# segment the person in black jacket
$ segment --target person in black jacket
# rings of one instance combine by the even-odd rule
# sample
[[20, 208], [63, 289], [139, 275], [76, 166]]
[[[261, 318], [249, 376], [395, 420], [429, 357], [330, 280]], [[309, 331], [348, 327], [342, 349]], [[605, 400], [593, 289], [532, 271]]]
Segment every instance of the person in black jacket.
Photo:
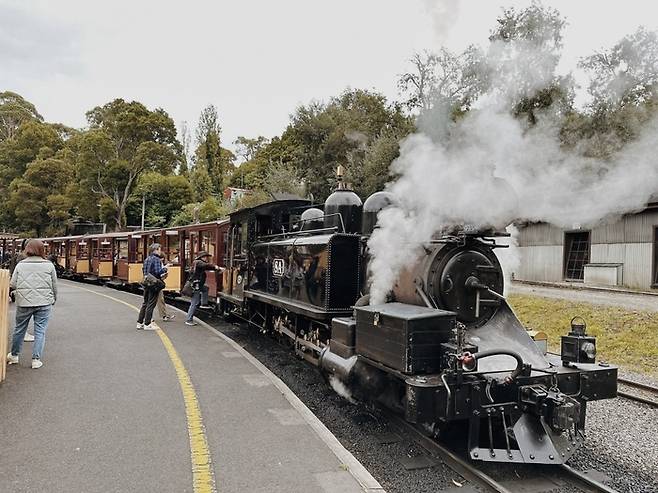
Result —
[[198, 254], [194, 263], [190, 280], [193, 290], [193, 292], [186, 318], [185, 324], [191, 326], [198, 325], [193, 320], [196, 310], [200, 305], [204, 306], [208, 304], [208, 287], [206, 286], [207, 270], [220, 270], [219, 266], [209, 262], [211, 256], [207, 251], [203, 251]]

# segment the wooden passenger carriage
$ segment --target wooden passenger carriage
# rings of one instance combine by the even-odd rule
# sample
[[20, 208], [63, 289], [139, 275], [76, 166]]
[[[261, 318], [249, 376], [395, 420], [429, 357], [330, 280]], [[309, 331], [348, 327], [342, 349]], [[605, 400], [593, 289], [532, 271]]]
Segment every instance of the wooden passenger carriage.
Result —
[[[160, 243], [164, 257], [164, 262], [169, 265], [165, 291], [179, 293], [186, 280], [187, 272], [192, 266], [199, 252], [206, 251], [211, 254], [211, 262], [220, 266], [228, 265], [227, 244], [229, 219], [204, 223], [168, 228], [62, 237], [42, 238], [46, 247], [47, 254], [55, 257], [59, 265], [70, 275], [86, 278], [92, 278], [122, 285], [139, 284], [143, 278], [143, 263], [148, 253], [148, 248], [154, 243]], [[220, 273], [208, 272], [207, 283], [210, 297], [215, 298], [222, 289], [222, 277]], [[5, 242], [4, 251], [12, 252], [17, 248], [14, 243]]]

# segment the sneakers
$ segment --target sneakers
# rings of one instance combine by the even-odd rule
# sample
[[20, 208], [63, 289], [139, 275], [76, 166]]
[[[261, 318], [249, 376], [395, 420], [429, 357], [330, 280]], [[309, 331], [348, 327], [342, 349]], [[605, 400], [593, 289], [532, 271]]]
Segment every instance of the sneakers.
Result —
[[173, 314], [162, 317], [162, 320], [165, 322], [167, 322], [172, 320], [176, 317], [174, 316], [176, 315]]
[[198, 325], [196, 322], [192, 321], [187, 321], [186, 319], [185, 324], [186, 325], [191, 326], [195, 326]]
[[35, 336], [27, 332], [26, 331], [24, 338], [24, 342], [32, 342], [35, 340]]
[[[7, 356], [7, 363], [10, 364], [18, 364], [19, 362], [19, 356], [17, 355], [12, 355], [10, 352]], [[39, 359], [32, 359], [31, 368], [34, 369], [38, 369], [42, 367], [43, 366], [43, 362]]]
[[138, 330], [143, 330], [144, 328], [144, 324], [142, 323], [137, 323], [136, 328]]
[[143, 330], [148, 331], [153, 331], [158, 330], [158, 328], [157, 326], [152, 324], [148, 324], [143, 326]]
[[202, 309], [212, 309], [212, 306], [208, 304], [202, 304], [204, 305], [199, 305], [199, 308]]

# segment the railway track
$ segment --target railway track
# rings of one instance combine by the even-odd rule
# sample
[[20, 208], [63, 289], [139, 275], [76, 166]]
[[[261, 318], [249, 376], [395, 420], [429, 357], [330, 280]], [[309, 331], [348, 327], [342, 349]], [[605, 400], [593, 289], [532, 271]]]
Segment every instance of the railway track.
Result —
[[[421, 447], [432, 457], [439, 460], [480, 490], [493, 493], [514, 493], [518, 491], [539, 491], [534, 487], [522, 488], [521, 482], [536, 483], [538, 479], [554, 476], [562, 482], [566, 482], [585, 493], [618, 493], [616, 490], [592, 478], [586, 473], [577, 470], [567, 465], [553, 466], [547, 466], [534, 477], [530, 478], [514, 478], [514, 486], [506, 486], [480, 469], [473, 463], [424, 434], [413, 425], [387, 410], [380, 410], [387, 419], [400, 433], [405, 435]], [[560, 487], [557, 481], [551, 489], [555, 491]]]
[[618, 391], [618, 396], [624, 398], [649, 405], [653, 407], [658, 407], [658, 387], [656, 387], [631, 380], [623, 378], [618, 378], [618, 382], [621, 387]]

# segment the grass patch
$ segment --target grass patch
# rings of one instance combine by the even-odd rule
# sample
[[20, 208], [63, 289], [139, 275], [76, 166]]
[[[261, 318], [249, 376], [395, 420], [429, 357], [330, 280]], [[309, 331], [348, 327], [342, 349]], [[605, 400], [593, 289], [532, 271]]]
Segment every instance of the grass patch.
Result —
[[507, 299], [524, 326], [545, 332], [548, 336], [550, 350], [559, 353], [560, 347], [560, 336], [568, 333], [571, 319], [577, 315], [583, 317], [587, 323], [587, 333], [597, 337], [597, 361], [606, 361], [628, 369], [658, 377], [658, 313], [629, 310], [586, 303], [524, 295], [512, 295]]

